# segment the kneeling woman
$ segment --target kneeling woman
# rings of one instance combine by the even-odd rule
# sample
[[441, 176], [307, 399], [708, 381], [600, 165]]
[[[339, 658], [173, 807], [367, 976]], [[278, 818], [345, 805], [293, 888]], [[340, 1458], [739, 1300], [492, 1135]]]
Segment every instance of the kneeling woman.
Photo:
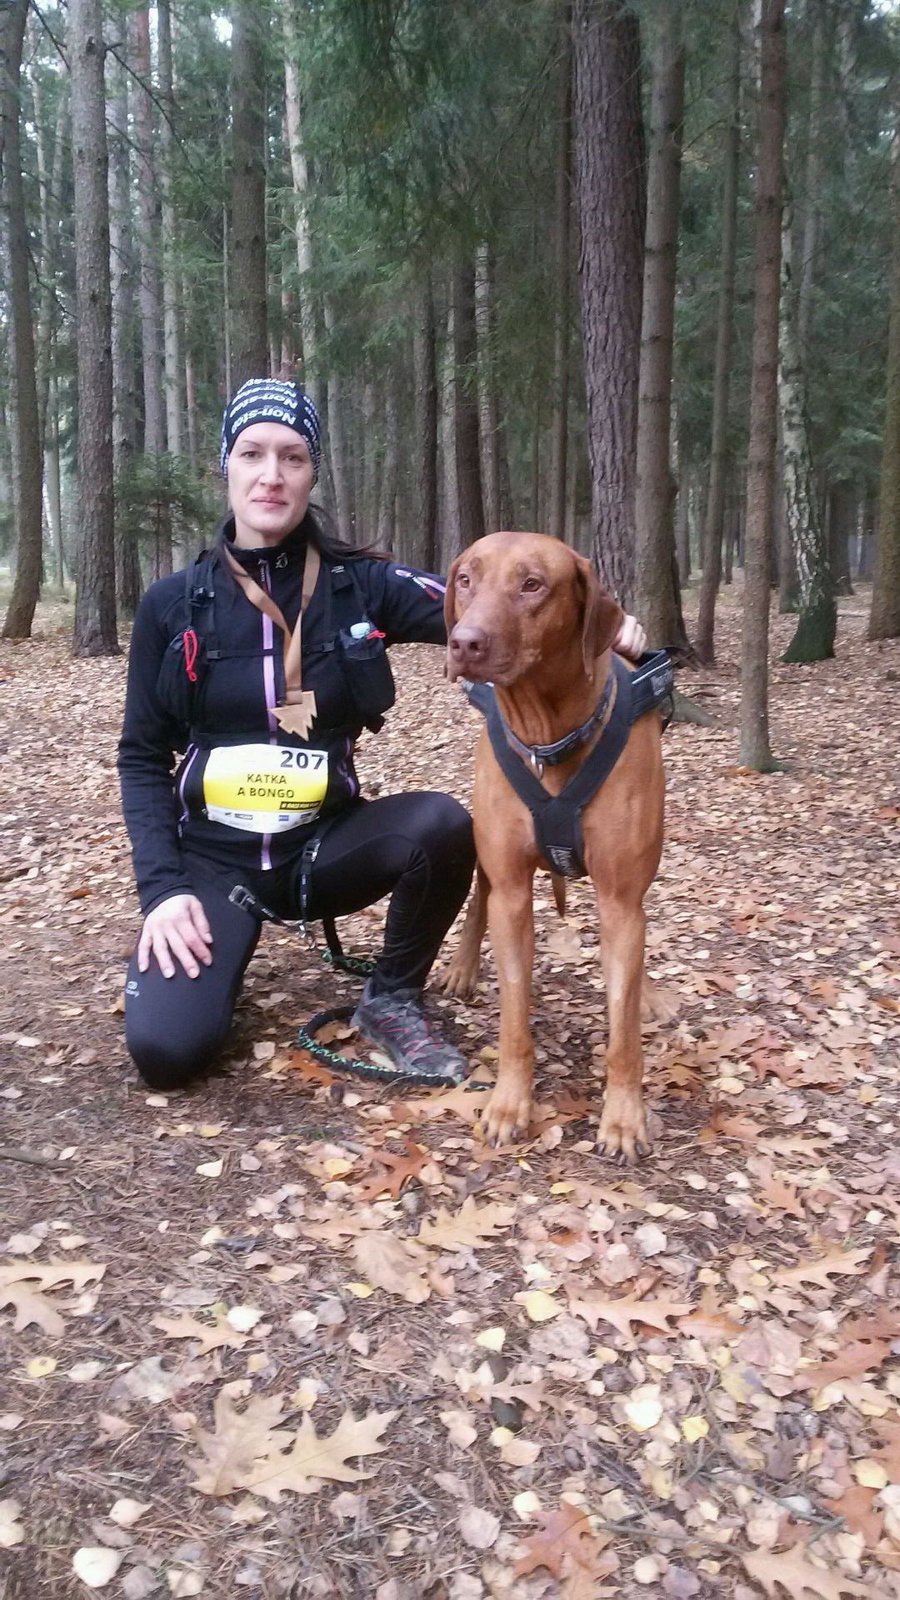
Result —
[[[466, 898], [474, 863], [473, 829], [466, 809], [446, 793], [411, 792], [363, 801], [353, 761], [355, 743], [365, 725], [377, 729], [394, 696], [384, 647], [401, 642], [446, 643], [441, 581], [331, 538], [310, 502], [321, 459], [319, 421], [311, 400], [294, 384], [261, 378], [244, 383], [226, 407], [221, 450], [231, 509], [210, 557], [187, 575], [178, 573], [153, 583], [140, 603], [133, 631], [118, 769], [144, 924], [126, 981], [126, 1036], [129, 1050], [145, 1082], [160, 1090], [182, 1086], [214, 1060], [226, 1040], [242, 978], [260, 936], [260, 905], [287, 919], [314, 920], [351, 914], [390, 894], [382, 952], [353, 1019], [355, 1026], [389, 1056], [399, 1073], [457, 1076], [465, 1065], [457, 1050], [436, 1035], [422, 1007], [422, 990], [445, 935]], [[617, 646], [638, 653], [641, 638], [631, 618]], [[250, 894], [231, 898], [238, 884]]]

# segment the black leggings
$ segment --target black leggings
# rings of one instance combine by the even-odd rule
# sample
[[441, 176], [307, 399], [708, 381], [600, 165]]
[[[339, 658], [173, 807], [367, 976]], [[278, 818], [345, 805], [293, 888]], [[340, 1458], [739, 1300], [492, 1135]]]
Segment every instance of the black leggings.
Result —
[[[355, 803], [329, 825], [312, 868], [307, 919], [353, 914], [393, 891], [386, 921], [383, 951], [370, 984], [374, 992], [422, 988], [443, 940], [467, 895], [475, 860], [471, 820], [464, 808], [448, 795], [420, 791]], [[229, 900], [230, 888], [240, 880], [268, 907], [285, 918], [299, 918], [299, 861], [269, 872], [242, 872], [232, 877], [205, 859], [186, 854], [185, 861], [213, 932], [212, 961], [192, 980], [176, 960], [174, 977], [164, 978], [154, 957], [147, 972], [140, 973], [133, 955], [126, 984], [126, 1037], [128, 1049], [144, 1080], [158, 1090], [182, 1086], [213, 1061], [226, 1041], [242, 979], [259, 938], [259, 919]]]

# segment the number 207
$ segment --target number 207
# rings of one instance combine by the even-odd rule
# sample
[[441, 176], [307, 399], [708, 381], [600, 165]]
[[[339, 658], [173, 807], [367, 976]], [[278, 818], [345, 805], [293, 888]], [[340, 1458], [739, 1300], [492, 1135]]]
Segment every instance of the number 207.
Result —
[[300, 770], [310, 770], [319, 771], [326, 761], [326, 753], [321, 751], [313, 751], [282, 749], [280, 753], [282, 769], [296, 768]]

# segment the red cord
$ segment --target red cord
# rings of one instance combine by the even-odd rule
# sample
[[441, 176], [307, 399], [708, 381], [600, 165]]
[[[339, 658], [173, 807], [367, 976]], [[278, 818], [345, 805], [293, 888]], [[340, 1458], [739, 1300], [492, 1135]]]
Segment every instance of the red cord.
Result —
[[199, 647], [198, 639], [195, 630], [189, 629], [184, 631], [183, 640], [185, 659], [185, 667], [188, 679], [194, 685], [197, 681], [197, 674], [195, 668]]

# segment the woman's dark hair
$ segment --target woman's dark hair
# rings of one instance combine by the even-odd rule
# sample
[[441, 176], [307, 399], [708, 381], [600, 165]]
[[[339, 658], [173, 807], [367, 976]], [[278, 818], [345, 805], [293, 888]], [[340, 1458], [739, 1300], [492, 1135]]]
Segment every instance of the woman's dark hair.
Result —
[[315, 543], [321, 555], [329, 562], [366, 558], [387, 561], [392, 559], [391, 555], [373, 545], [355, 546], [341, 538], [337, 531], [333, 517], [323, 506], [311, 504], [298, 530], [308, 539]]

